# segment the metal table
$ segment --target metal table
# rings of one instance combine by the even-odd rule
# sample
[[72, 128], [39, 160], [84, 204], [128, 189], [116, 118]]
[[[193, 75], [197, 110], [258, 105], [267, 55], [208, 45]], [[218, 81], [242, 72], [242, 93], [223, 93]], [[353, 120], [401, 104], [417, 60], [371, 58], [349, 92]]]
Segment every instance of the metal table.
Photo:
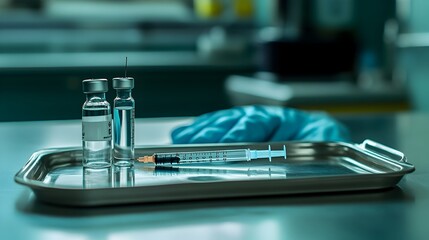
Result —
[[[8, 122], [0, 123], [0, 146], [2, 167], [0, 171], [1, 186], [0, 191], [0, 239], [135, 239], [165, 239], [169, 238], [206, 239], [427, 239], [429, 232], [426, 221], [429, 210], [429, 168], [427, 140], [429, 114], [399, 114], [395, 115], [360, 116], [339, 117], [353, 131], [353, 141], [360, 142], [366, 137], [403, 151], [417, 171], [405, 177], [396, 188], [380, 191], [374, 191], [286, 196], [180, 202], [155, 204], [89, 208], [69, 208], [44, 204], [37, 201], [30, 190], [15, 183], [13, 177], [35, 150], [51, 147], [80, 146], [80, 121]], [[169, 144], [169, 132], [174, 126], [189, 121], [189, 119], [139, 119], [136, 124], [136, 144]]]

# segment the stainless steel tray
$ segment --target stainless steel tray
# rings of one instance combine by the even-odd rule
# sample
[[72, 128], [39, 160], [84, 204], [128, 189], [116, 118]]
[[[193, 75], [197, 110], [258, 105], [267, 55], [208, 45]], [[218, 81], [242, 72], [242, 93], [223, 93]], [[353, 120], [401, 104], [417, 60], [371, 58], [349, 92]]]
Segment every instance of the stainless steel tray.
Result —
[[149, 155], [158, 152], [212, 150], [241, 148], [266, 149], [268, 143], [274, 149], [282, 149], [284, 143], [287, 148], [287, 160], [275, 157], [271, 163], [266, 159], [260, 159], [247, 162], [208, 164], [170, 165], [156, 166], [149, 164], [137, 163], [132, 167], [114, 167], [98, 170], [84, 169], [81, 164], [82, 152], [80, 148], [51, 149], [43, 150], [34, 153], [26, 164], [15, 176], [15, 181], [31, 188], [39, 200], [49, 203], [72, 206], [92, 206], [137, 203], [234, 197], [259, 196], [324, 192], [332, 192], [388, 188], [396, 185], [404, 175], [414, 171], [414, 166], [407, 161], [403, 153], [367, 139], [362, 144], [353, 144], [337, 142], [294, 142], [233, 144], [149, 146], [136, 148], [136, 156]]

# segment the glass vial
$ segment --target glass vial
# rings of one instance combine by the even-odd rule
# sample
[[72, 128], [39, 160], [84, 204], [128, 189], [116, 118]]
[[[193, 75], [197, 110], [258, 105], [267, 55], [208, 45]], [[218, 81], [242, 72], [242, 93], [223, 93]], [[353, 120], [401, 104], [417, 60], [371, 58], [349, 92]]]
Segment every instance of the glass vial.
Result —
[[86, 100], [82, 108], [82, 133], [83, 155], [83, 166], [91, 168], [101, 168], [110, 167], [111, 163], [111, 146], [112, 142], [111, 109], [110, 105], [106, 100], [105, 94], [108, 90], [107, 79], [88, 79], [83, 81], [83, 91], [86, 95]]
[[134, 161], [134, 130], [135, 108], [135, 102], [131, 95], [131, 91], [134, 87], [134, 79], [130, 77], [119, 77], [113, 79], [113, 88], [117, 90], [117, 95], [114, 101], [114, 108], [113, 112], [114, 124], [114, 165], [119, 166], [132, 166]]

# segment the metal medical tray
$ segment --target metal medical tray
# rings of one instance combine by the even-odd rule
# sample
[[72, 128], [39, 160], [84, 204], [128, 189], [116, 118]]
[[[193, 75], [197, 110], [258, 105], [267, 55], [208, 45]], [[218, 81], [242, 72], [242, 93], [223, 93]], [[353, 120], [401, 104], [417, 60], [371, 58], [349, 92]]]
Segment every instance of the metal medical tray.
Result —
[[236, 144], [180, 145], [136, 147], [136, 156], [149, 155], [158, 152], [195, 151], [246, 148], [263, 150], [270, 144], [272, 149], [281, 149], [285, 144], [287, 149], [287, 159], [275, 158], [270, 162], [266, 159], [253, 160], [249, 162], [219, 163], [176, 165], [156, 165], [145, 163], [135, 163], [134, 167], [114, 167], [103, 169], [84, 169], [81, 164], [82, 160], [82, 152], [80, 148], [51, 149], [43, 150], [34, 153], [26, 164], [15, 176], [15, 181], [31, 188], [39, 200], [49, 203], [72, 206], [92, 206], [184, 200], [194, 200], [233, 197], [266, 196], [273, 195], [349, 191], [356, 190], [382, 189], [395, 186], [405, 174], [413, 172], [415, 167], [407, 161], [403, 153], [367, 139], [362, 144], [353, 144], [337, 142], [291, 142]]

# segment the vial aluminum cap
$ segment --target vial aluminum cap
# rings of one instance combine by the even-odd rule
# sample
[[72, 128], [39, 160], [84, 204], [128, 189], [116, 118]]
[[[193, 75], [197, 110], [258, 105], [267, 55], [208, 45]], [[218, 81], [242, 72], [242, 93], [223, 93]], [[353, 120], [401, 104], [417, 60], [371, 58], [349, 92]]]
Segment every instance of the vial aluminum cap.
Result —
[[134, 78], [130, 77], [115, 77], [117, 78], [113, 78], [113, 88], [116, 89], [133, 89], [134, 87]]
[[83, 80], [83, 92], [86, 93], [103, 93], [108, 91], [108, 83], [107, 79], [85, 79], [87, 80]]

